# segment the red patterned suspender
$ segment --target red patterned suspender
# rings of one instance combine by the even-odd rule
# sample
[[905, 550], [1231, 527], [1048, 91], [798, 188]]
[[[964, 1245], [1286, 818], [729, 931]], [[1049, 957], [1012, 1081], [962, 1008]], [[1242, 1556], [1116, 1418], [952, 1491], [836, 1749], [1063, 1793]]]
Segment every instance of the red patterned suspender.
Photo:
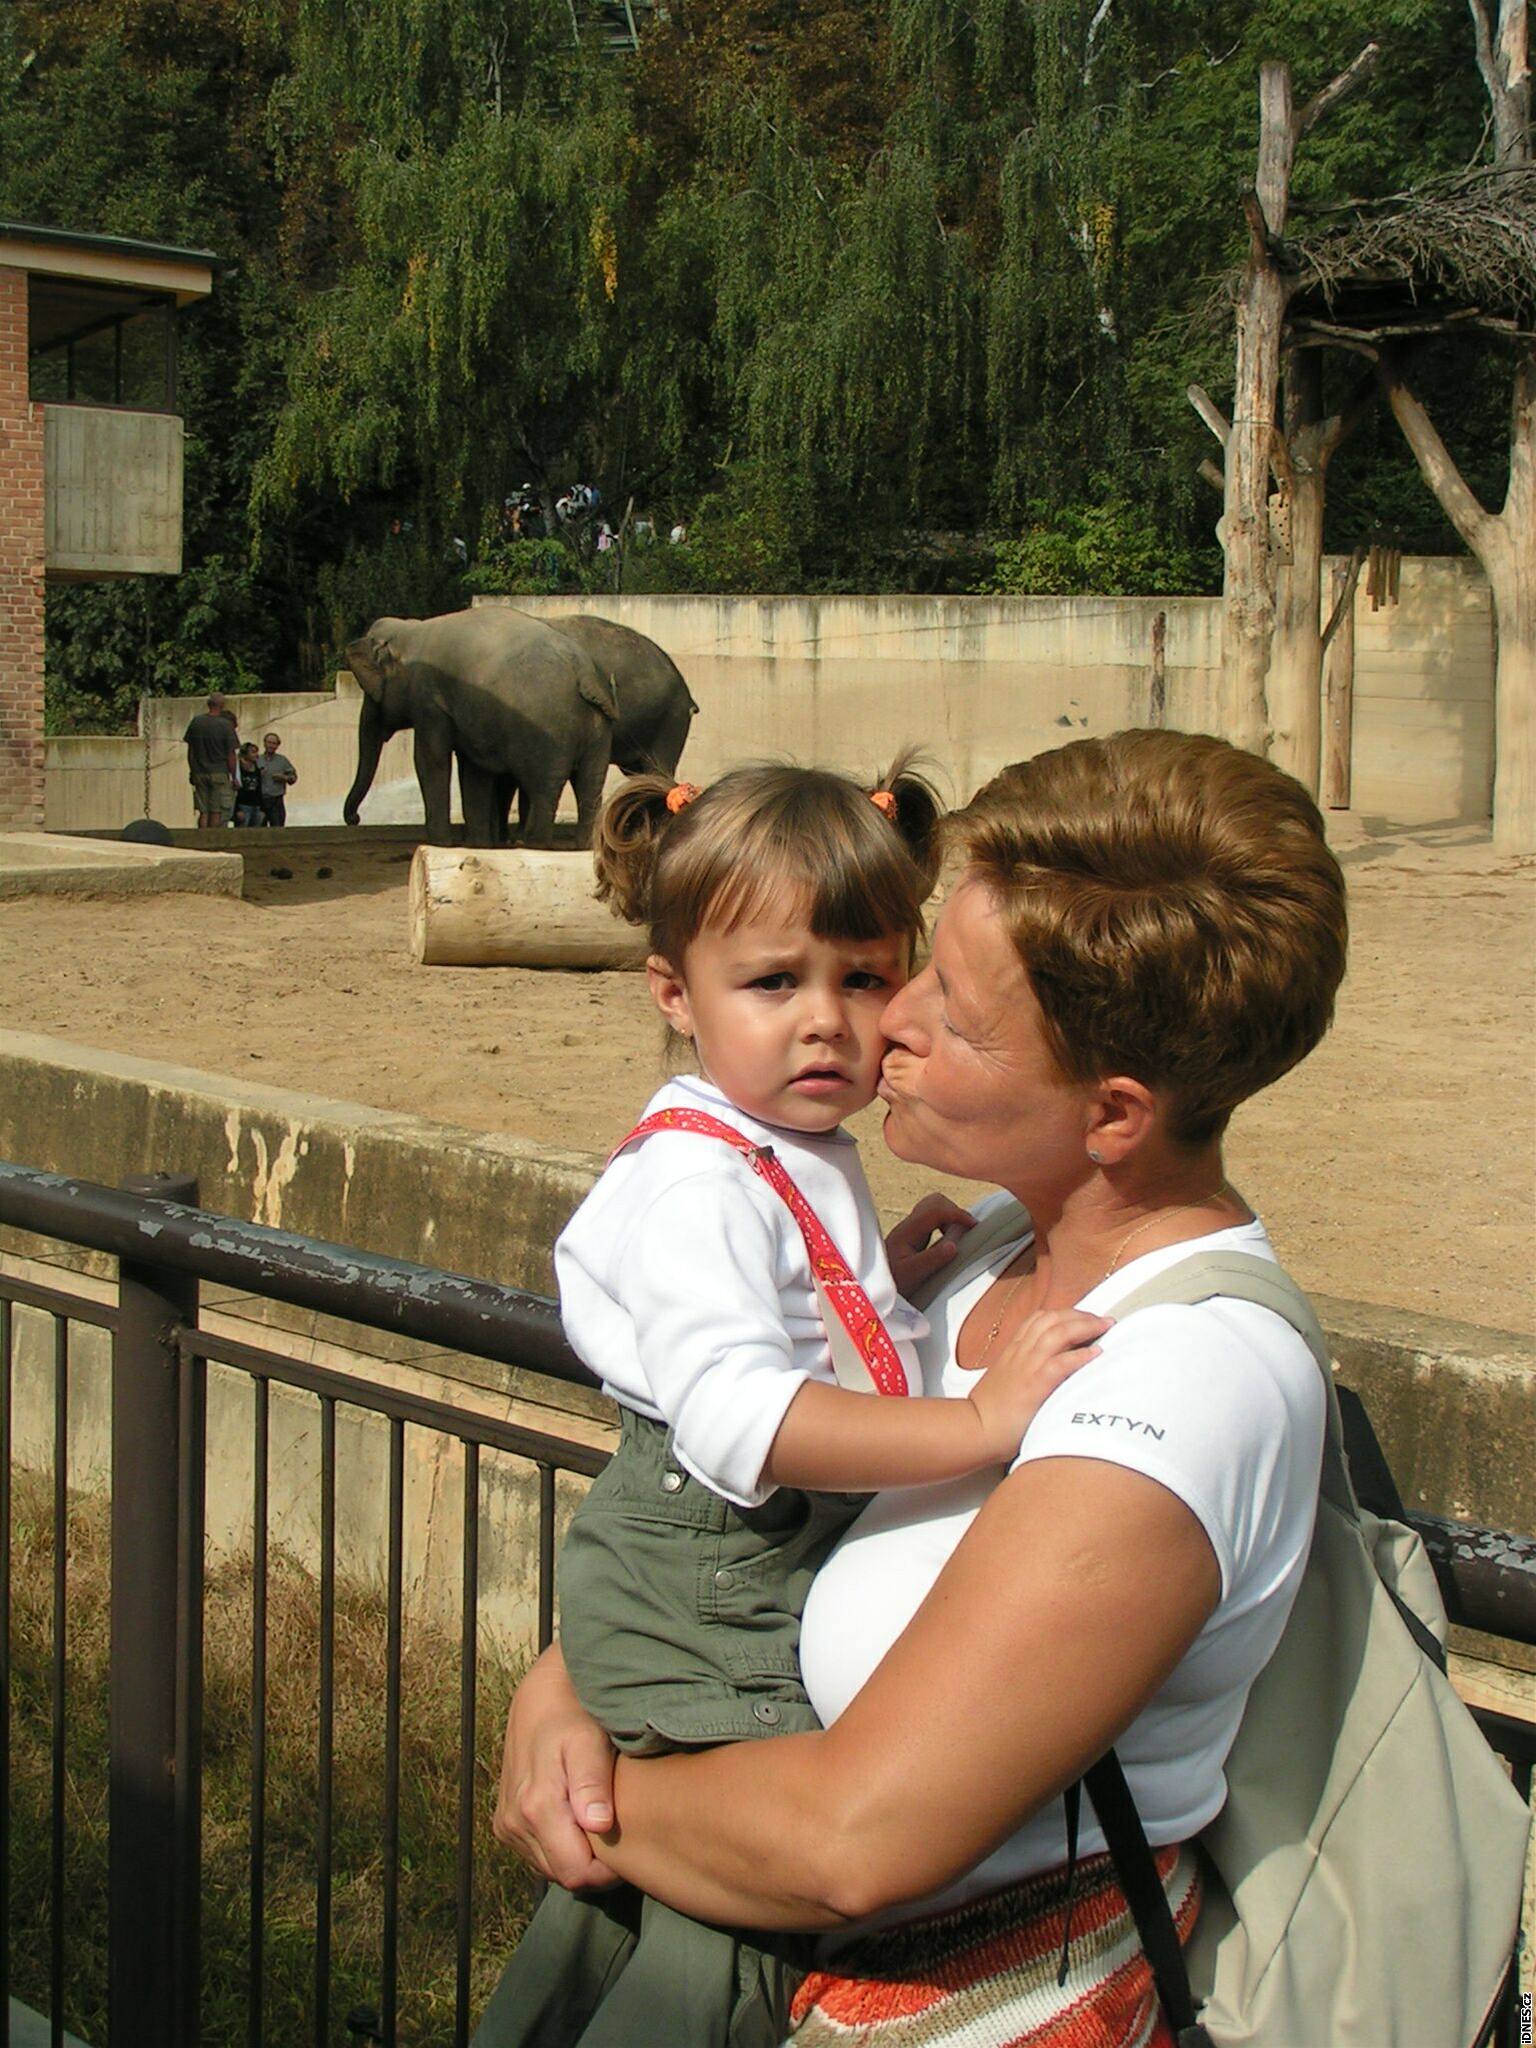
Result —
[[680, 1108], [665, 1110], [643, 1120], [610, 1154], [610, 1161], [632, 1143], [661, 1130], [681, 1130], [718, 1139], [740, 1154], [785, 1203], [801, 1231], [814, 1275], [867, 1368], [879, 1395], [907, 1396], [908, 1390], [905, 1370], [891, 1338], [864, 1289], [854, 1277], [823, 1224], [770, 1148], [756, 1146], [735, 1128], [705, 1112]]

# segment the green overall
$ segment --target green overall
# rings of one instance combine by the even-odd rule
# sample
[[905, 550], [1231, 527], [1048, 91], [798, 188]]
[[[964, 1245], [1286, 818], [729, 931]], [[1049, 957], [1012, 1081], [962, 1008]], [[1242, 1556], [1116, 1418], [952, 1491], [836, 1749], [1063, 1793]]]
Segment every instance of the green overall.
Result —
[[[867, 1497], [779, 1489], [755, 1509], [737, 1508], [685, 1472], [673, 1455], [671, 1433], [662, 1426], [621, 1409], [621, 1444], [574, 1517], [559, 1559], [560, 1637], [565, 1664], [579, 1697], [621, 1750], [640, 1755], [819, 1728], [798, 1674], [799, 1617], [816, 1570]], [[624, 1887], [579, 1896], [551, 1887], [507, 1967], [474, 2036], [474, 2048], [776, 2048], [786, 2035], [789, 2001], [803, 1973], [806, 1944], [706, 1926]]]

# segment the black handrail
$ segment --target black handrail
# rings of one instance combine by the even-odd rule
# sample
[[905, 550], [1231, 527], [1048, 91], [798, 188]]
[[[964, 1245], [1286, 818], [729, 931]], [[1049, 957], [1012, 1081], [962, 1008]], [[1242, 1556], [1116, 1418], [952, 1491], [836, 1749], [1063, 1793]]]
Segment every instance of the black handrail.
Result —
[[[0, 1162], [0, 1222], [135, 1261], [142, 1261], [433, 1344], [528, 1368], [567, 1384], [595, 1386], [595, 1378], [572, 1352], [561, 1329], [557, 1302], [533, 1293], [228, 1217], [175, 1201]], [[1451, 1619], [1460, 1626], [1536, 1646], [1536, 1539], [1405, 1509], [1404, 1518], [1424, 1539]]]
[[0, 1161], [0, 1223], [138, 1262], [144, 1262], [439, 1346], [528, 1368], [565, 1383], [593, 1387], [598, 1382], [567, 1345], [555, 1301], [526, 1291], [220, 1215], [148, 1192], [133, 1192]]

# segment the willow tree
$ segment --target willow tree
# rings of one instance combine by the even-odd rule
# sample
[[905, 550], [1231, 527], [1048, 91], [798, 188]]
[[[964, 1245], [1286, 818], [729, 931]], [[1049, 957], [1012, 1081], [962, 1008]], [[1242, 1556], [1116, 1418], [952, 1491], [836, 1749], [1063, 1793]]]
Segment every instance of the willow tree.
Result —
[[343, 500], [409, 486], [445, 527], [525, 479], [537, 483], [552, 508], [558, 464], [592, 454], [619, 275], [615, 213], [622, 194], [623, 119], [608, 74], [573, 50], [565, 0], [390, 0], [364, 6], [345, 0], [301, 0], [292, 85], [276, 111], [298, 149], [322, 124], [341, 127], [337, 173], [350, 215], [334, 285], [311, 302], [288, 354], [286, 407], [255, 481], [255, 503], [269, 519], [287, 514], [303, 493], [329, 489]]

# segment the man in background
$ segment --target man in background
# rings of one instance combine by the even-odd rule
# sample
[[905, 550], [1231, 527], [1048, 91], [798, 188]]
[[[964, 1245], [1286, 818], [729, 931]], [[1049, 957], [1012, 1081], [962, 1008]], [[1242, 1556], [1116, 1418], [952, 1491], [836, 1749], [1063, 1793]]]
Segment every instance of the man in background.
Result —
[[205, 830], [227, 827], [233, 812], [238, 743], [237, 728], [221, 694], [209, 695], [206, 710], [193, 716], [184, 734], [198, 825]]
[[286, 792], [299, 779], [293, 765], [280, 751], [280, 735], [269, 731], [263, 737], [263, 751], [259, 761], [262, 822], [269, 827], [280, 827], [286, 824]]

